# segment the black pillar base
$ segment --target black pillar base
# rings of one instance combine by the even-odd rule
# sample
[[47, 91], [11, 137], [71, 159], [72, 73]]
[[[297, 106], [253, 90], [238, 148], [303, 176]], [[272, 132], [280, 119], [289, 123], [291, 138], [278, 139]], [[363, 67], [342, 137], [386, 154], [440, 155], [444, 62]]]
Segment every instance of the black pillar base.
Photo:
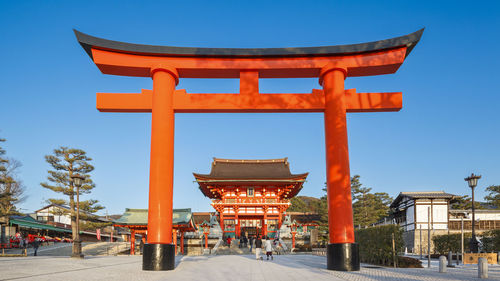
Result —
[[175, 269], [175, 246], [172, 244], [144, 244], [143, 249], [143, 270], [160, 271], [171, 270]]
[[357, 243], [339, 243], [337, 244], [328, 244], [327, 249], [327, 269], [331, 270], [342, 271], [360, 271], [359, 246]]

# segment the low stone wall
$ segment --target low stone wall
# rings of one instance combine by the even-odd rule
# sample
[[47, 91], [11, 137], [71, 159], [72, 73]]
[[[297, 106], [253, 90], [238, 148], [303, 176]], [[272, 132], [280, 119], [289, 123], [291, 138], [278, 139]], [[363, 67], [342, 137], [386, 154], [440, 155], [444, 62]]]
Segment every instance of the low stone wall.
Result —
[[327, 249], [325, 248], [312, 248], [312, 254], [315, 255], [322, 256], [326, 256]]
[[[204, 245], [205, 247], [204, 239], [192, 238], [190, 239], [185, 239], [184, 242], [184, 254], [187, 255], [202, 255], [203, 253]], [[208, 239], [208, 248], [211, 249], [215, 246], [218, 241], [218, 239]], [[180, 251], [180, 239], [178, 239], [178, 251]]]

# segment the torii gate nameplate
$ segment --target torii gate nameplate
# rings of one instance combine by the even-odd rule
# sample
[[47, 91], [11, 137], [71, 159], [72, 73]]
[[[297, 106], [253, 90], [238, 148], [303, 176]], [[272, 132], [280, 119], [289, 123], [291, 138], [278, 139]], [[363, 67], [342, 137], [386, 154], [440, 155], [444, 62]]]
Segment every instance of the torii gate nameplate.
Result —
[[[74, 30], [78, 41], [103, 74], [145, 77], [153, 77], [153, 90], [143, 90], [137, 94], [97, 93], [97, 108], [103, 112], [152, 112], [152, 123], [148, 231], [148, 243], [144, 245], [143, 270], [174, 270], [175, 252], [172, 243], [172, 231], [174, 131], [174, 113], [257, 112], [324, 112], [325, 131], [329, 225], [329, 242], [327, 254], [327, 268], [333, 270], [359, 270], [359, 250], [354, 238], [346, 117], [346, 112], [368, 112], [399, 111], [402, 107], [402, 93], [357, 93], [354, 89], [344, 90], [344, 81], [346, 77], [378, 75], [395, 73], [418, 42], [424, 29], [405, 36], [367, 43], [349, 45], [297, 48], [231, 49], [223, 48], [194, 48], [142, 45], [119, 42], [93, 37]], [[179, 78], [240, 78], [240, 92], [233, 94], [194, 94], [175, 89]], [[311, 93], [301, 94], [292, 93], [266, 94], [259, 93], [258, 78], [298, 78], [317, 77], [323, 89], [313, 89]]]

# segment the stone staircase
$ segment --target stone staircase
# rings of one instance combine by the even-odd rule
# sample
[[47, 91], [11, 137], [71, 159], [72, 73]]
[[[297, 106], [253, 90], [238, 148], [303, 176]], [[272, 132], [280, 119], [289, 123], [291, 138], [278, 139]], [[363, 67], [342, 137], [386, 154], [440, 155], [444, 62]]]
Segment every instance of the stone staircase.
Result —
[[128, 251], [130, 248], [130, 242], [98, 242], [96, 243], [90, 243], [82, 247], [82, 251], [84, 255], [96, 256], [111, 255], [116, 255]]
[[245, 248], [231, 247], [220, 245], [217, 250], [214, 254], [217, 255], [243, 255], [255, 253], [255, 252], [254, 248], [251, 253], [249, 249], [250, 248]]

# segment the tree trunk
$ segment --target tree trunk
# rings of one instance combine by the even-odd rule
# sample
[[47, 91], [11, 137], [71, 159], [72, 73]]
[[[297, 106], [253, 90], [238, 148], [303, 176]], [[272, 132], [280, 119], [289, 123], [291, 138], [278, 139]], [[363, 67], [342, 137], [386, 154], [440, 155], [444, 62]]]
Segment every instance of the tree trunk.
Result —
[[76, 212], [75, 208], [76, 204], [74, 200], [74, 196], [73, 195], [69, 195], [70, 199], [71, 219], [72, 239], [74, 240], [77, 238], [76, 219]]

